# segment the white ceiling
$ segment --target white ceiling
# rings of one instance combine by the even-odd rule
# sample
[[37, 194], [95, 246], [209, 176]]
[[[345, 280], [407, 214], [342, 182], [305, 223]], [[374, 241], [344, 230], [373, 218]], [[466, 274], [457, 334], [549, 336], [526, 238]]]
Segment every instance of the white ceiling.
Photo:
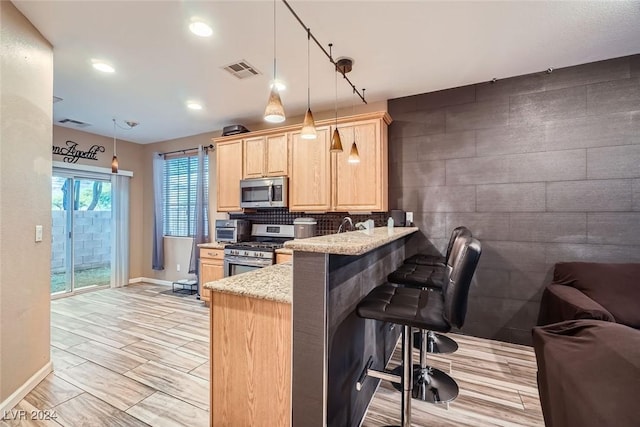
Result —
[[[140, 121], [141, 125], [121, 136], [133, 142], [150, 143], [217, 130], [229, 124], [261, 121], [272, 75], [273, 31], [272, 1], [54, 1], [12, 0], [18, 8], [54, 46], [54, 95], [64, 99], [54, 105], [54, 122], [67, 117], [92, 124], [85, 131], [111, 137], [113, 132], [112, 118]], [[348, 75], [359, 88], [365, 87], [367, 100], [377, 101], [535, 72], [632, 54], [640, 52], [640, 2], [550, 2], [312, 1], [289, 1], [322, 44], [334, 43], [334, 57], [347, 56], [355, 58], [354, 70]], [[303, 114], [306, 108], [306, 33], [282, 3], [277, 2], [278, 71], [289, 87], [282, 95], [288, 116]], [[334, 109], [334, 70], [318, 48], [312, 45], [312, 109], [318, 111]], [[243, 58], [264, 74], [240, 81], [220, 68]], [[214, 36], [205, 40], [191, 34], [186, 26], [194, 15], [212, 23]], [[102, 74], [91, 68], [91, 58], [108, 60], [117, 68], [115, 74]], [[352, 94], [345, 82], [338, 81], [338, 94], [341, 106], [351, 106]], [[204, 103], [201, 111], [187, 110], [185, 102], [193, 99]]]

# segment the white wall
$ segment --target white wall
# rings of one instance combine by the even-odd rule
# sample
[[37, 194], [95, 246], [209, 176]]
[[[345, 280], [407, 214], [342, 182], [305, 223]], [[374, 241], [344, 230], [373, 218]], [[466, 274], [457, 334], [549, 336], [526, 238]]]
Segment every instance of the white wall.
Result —
[[[0, 1], [0, 43], [1, 47], [0, 84], [1, 107], [0, 126], [0, 411], [8, 409], [50, 371], [50, 316], [49, 273], [51, 242], [50, 236], [52, 107], [53, 81], [53, 54], [51, 45], [9, 1]], [[44, 225], [43, 242], [33, 242], [36, 224]]]

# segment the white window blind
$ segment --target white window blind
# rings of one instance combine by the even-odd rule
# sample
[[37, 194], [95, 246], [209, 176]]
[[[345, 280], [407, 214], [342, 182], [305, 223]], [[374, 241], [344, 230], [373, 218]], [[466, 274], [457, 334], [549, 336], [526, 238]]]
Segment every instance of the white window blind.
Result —
[[[196, 197], [197, 169], [198, 165], [197, 156], [188, 156], [165, 159], [164, 182], [164, 235], [188, 237], [193, 236], [195, 232], [194, 213]], [[205, 206], [208, 206], [208, 158], [206, 155], [204, 159], [205, 177], [204, 182]], [[208, 229], [208, 221], [205, 216], [205, 230]]]

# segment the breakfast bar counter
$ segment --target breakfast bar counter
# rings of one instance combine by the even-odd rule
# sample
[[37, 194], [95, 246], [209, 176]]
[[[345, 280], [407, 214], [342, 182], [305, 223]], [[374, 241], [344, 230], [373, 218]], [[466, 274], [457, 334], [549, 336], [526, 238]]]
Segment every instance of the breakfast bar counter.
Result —
[[389, 229], [386, 227], [379, 227], [371, 230], [365, 230], [320, 236], [302, 239], [297, 239], [285, 242], [284, 248], [300, 251], [342, 255], [362, 255], [386, 244], [394, 241], [418, 231], [418, 227], [397, 227]]
[[373, 359], [373, 369], [382, 369], [391, 356], [399, 335], [399, 327], [395, 330], [384, 324], [364, 320], [355, 315], [355, 307], [370, 290], [386, 281], [386, 276], [400, 265], [406, 256], [408, 240], [418, 229], [414, 227], [388, 229], [383, 227], [367, 231], [359, 231], [288, 241], [283, 248], [293, 252], [293, 261], [274, 265], [203, 284], [211, 293], [211, 425], [330, 426], [359, 425], [379, 382], [373, 379], [366, 382], [360, 392], [355, 389], [357, 378], [369, 357]]
[[372, 369], [383, 369], [390, 358], [400, 333], [400, 328], [393, 329], [389, 324], [364, 320], [356, 315], [356, 306], [372, 289], [386, 282], [387, 275], [397, 268], [410, 252], [412, 237], [419, 235], [415, 227], [379, 228], [367, 231], [358, 231], [294, 240], [285, 243], [285, 248], [293, 249], [293, 291], [292, 295], [293, 341], [292, 384], [292, 426], [355, 426], [360, 425], [379, 382], [373, 378], [366, 381], [360, 391], [356, 391], [357, 380], [369, 358], [373, 360]]
[[215, 292], [222, 292], [231, 294], [281, 302], [290, 304], [292, 299], [292, 266], [290, 262], [288, 263], [277, 264], [238, 275], [229, 277], [204, 284], [205, 288]]

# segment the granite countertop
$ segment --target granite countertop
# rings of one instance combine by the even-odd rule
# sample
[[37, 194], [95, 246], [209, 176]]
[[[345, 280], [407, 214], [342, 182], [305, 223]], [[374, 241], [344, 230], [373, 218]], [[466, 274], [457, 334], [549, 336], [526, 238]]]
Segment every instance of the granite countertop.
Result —
[[277, 249], [275, 250], [276, 254], [284, 254], [291, 255], [293, 254], [293, 250], [288, 248], [283, 248], [285, 247]]
[[207, 243], [204, 243], [196, 245], [201, 248], [210, 249], [224, 249], [225, 247], [228, 243], [224, 242], [211, 242]]
[[276, 264], [237, 275], [204, 284], [205, 288], [215, 292], [220, 292], [269, 300], [286, 303], [292, 303], [292, 282], [293, 273], [291, 261], [286, 263]]
[[295, 239], [284, 243], [284, 247], [293, 250], [344, 255], [361, 255], [379, 247], [420, 230], [416, 227], [395, 227], [390, 231], [385, 227], [379, 227], [367, 232], [364, 230], [315, 237], [302, 239]]

